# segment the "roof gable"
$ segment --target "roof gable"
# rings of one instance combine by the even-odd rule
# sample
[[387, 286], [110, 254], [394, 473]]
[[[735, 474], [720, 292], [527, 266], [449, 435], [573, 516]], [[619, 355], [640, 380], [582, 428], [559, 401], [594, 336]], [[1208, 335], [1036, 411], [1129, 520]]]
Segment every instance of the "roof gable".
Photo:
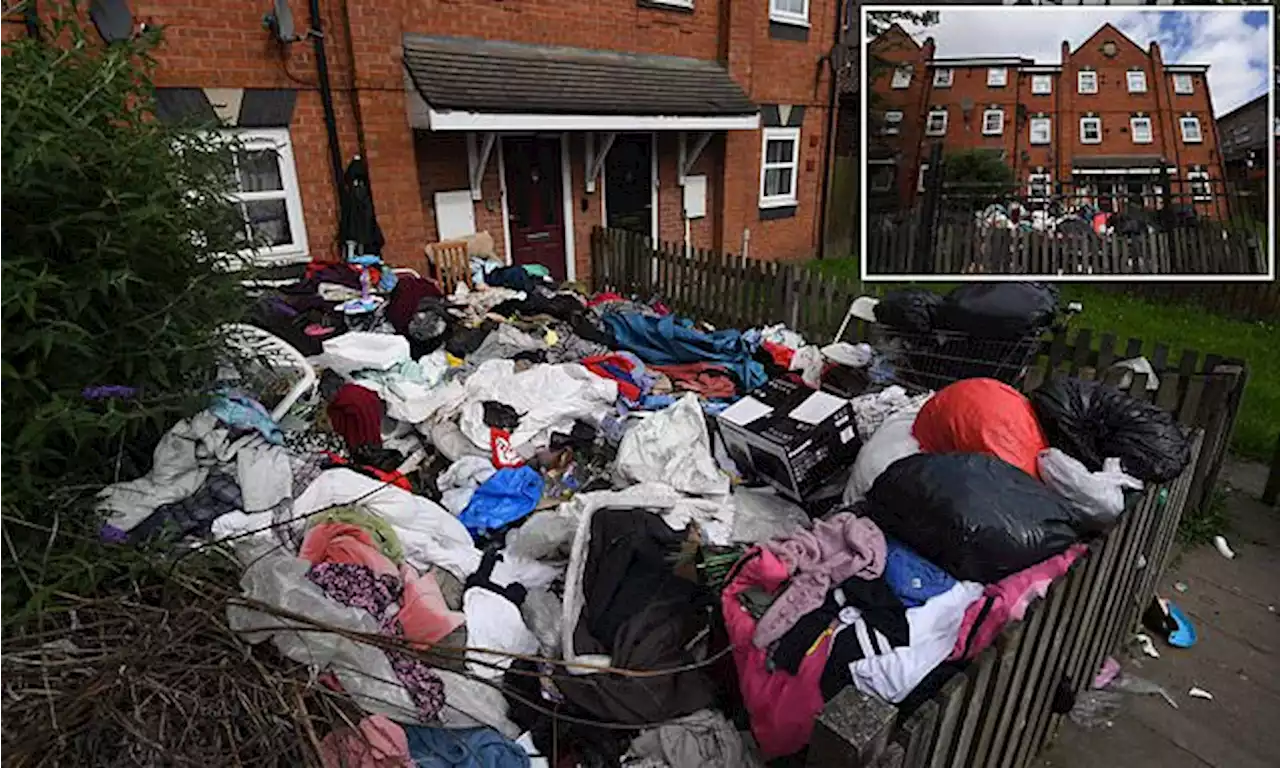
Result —
[[1073, 57], [1090, 46], [1099, 46], [1110, 39], [1116, 38], [1117, 46], [1130, 45], [1132, 49], [1145, 56], [1148, 52], [1110, 22], [1106, 22], [1079, 46], [1070, 52]]

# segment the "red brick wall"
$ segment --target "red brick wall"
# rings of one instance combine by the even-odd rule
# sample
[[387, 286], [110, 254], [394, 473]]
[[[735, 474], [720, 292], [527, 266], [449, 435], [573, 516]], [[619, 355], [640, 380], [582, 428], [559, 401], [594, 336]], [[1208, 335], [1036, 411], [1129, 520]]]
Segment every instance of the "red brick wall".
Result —
[[870, 77], [869, 88], [880, 97], [878, 101], [884, 105], [884, 111], [897, 110], [904, 114], [897, 136], [870, 136], [868, 146], [879, 145], [900, 155], [895, 186], [900, 200], [910, 200], [915, 193], [923, 138], [924, 123], [919, 117], [925, 111], [925, 100], [933, 73], [926, 65], [935, 50], [931, 37], [922, 45], [917, 45], [898, 25], [894, 25], [872, 43], [869, 53], [888, 62], [912, 68], [912, 78], [908, 88], [895, 90], [892, 86], [893, 69], [885, 69]]

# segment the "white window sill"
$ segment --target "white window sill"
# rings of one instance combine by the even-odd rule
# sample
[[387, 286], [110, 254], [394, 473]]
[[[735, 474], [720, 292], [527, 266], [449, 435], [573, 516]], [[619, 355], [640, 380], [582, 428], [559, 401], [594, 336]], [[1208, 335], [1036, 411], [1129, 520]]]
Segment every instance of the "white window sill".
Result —
[[1047, 140], [1033, 140], [1028, 143], [1034, 146], [1040, 146], [1049, 145], [1051, 142]]
[[984, 136], [998, 136], [1002, 135], [1003, 131], [1002, 130], [998, 131], [990, 131], [984, 130], [983, 133]]
[[787, 198], [761, 198], [757, 206], [762, 209], [769, 208], [780, 208], [785, 207], [798, 206], [798, 198], [791, 197]]
[[805, 17], [785, 15], [772, 12], [768, 15], [771, 22], [801, 27], [810, 28], [810, 21]]
[[694, 8], [694, 0], [646, 0], [646, 2], [652, 5], [665, 6], [681, 9], [689, 10]]
[[1132, 143], [1139, 145], [1144, 145], [1153, 143], [1153, 139], [1140, 140], [1135, 138]]
[[1082, 138], [1081, 143], [1087, 145], [1098, 145], [1102, 143], [1100, 140], [1083, 140]]
[[1184, 137], [1183, 140], [1185, 144], [1201, 144], [1203, 139], [1188, 139]]
[[941, 137], [946, 135], [945, 129], [944, 131], [934, 132], [928, 131], [924, 134], [929, 137]]

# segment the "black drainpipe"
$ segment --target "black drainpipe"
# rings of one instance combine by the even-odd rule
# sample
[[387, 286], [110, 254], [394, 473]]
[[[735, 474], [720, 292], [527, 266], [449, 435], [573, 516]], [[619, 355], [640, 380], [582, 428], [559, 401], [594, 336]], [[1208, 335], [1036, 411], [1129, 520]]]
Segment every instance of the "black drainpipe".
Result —
[[24, 9], [24, 22], [26, 33], [28, 37], [37, 41], [41, 40], [41, 33], [37, 0], [29, 0]]
[[317, 62], [317, 71], [322, 102], [335, 190], [339, 200], [341, 199], [343, 168], [342, 158], [340, 149], [327, 60], [325, 49], [319, 0], [310, 0], [309, 6], [311, 29], [309, 36], [312, 38]]
[[828, 111], [828, 119], [825, 133], [822, 172], [822, 184], [818, 223], [818, 259], [826, 258], [826, 232], [832, 169], [831, 157], [834, 150], [834, 133], [837, 126], [839, 93], [837, 59], [841, 43], [845, 5], [843, 1], [835, 4], [836, 8], [834, 43], [827, 60], [831, 73], [831, 80], [827, 99]]

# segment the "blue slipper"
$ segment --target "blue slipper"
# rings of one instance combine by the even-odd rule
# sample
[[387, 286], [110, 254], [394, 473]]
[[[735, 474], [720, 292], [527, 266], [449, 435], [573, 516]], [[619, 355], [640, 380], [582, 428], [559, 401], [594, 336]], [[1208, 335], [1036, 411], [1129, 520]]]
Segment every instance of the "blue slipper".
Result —
[[1177, 627], [1168, 637], [1168, 642], [1171, 646], [1179, 648], [1190, 648], [1197, 642], [1197, 632], [1187, 616], [1170, 600], [1166, 605], [1169, 616], [1176, 623]]

